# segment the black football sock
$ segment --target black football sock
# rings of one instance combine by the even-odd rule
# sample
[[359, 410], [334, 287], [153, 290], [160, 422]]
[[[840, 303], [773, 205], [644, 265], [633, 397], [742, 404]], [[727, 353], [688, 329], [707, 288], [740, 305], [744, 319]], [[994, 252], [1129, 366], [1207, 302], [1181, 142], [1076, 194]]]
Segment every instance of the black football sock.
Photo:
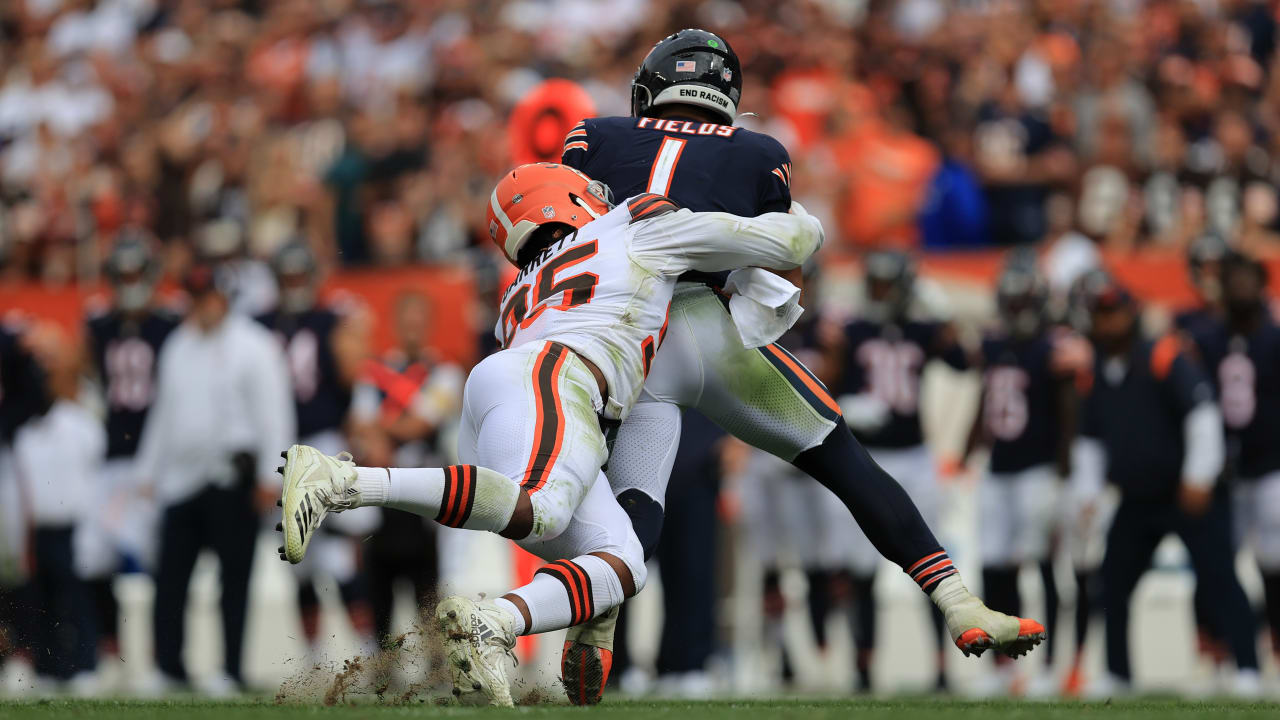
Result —
[[912, 501], [900, 484], [875, 463], [867, 451], [854, 438], [846, 425], [839, 423], [820, 445], [805, 451], [794, 459], [793, 464], [833, 492], [849, 510], [860, 527], [881, 555], [906, 570], [923, 559], [942, 550], [941, 546]]
[[851, 621], [856, 651], [856, 668], [860, 692], [867, 692], [871, 691], [871, 669], [876, 643], [876, 628], [877, 610], [874, 595], [874, 575], [853, 575], [850, 580], [851, 594]]
[[1048, 637], [1042, 652], [1046, 665], [1051, 668], [1053, 664], [1060, 601], [1056, 583], [1055, 569], [1051, 559], [1046, 559], [1039, 564], [1045, 599], [1045, 614], [1044, 623]]

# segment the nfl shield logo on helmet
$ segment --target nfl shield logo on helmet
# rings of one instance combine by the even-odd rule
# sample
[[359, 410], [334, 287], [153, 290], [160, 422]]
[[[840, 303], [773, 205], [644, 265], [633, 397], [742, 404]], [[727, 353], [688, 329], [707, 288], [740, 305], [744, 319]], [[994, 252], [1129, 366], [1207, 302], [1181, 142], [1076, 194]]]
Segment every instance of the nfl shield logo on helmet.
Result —
[[727, 67], [724, 67], [721, 72], [722, 79], [726, 82], [730, 82], [732, 80], [733, 74], [731, 69]]
[[542, 208], [542, 213], [546, 219], [550, 219], [555, 217], [555, 210], [552, 205], [547, 205]]
[[496, 221], [490, 220], [488, 231], [491, 239], [496, 240], [498, 229], [498, 225]]

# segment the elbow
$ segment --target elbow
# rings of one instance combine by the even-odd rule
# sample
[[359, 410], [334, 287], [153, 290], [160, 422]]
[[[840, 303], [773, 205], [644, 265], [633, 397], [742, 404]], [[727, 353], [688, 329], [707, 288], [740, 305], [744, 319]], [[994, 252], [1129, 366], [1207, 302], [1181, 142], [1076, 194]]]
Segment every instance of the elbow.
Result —
[[800, 266], [822, 247], [825, 238], [821, 224], [817, 219], [807, 215], [801, 219], [789, 245], [789, 259], [794, 268]]

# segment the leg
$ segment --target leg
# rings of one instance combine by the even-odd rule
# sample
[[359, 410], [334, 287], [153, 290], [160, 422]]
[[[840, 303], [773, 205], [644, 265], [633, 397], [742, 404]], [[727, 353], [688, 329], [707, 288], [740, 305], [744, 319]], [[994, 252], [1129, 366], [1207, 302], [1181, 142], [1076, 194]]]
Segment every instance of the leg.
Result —
[[1168, 508], [1124, 501], [1117, 511], [1108, 536], [1101, 574], [1103, 586], [1103, 605], [1106, 615], [1106, 632], [1108, 668], [1112, 675], [1126, 682], [1131, 678], [1128, 638], [1130, 608], [1129, 603], [1134, 587], [1149, 566], [1155, 548], [1166, 533]]
[[225, 671], [232, 679], [243, 684], [241, 668], [249, 589], [257, 531], [257, 519], [249, 492], [241, 487], [227, 490], [215, 490], [214, 500], [207, 505], [208, 520], [214, 524], [211, 529], [212, 545], [219, 558], [221, 589], [220, 607], [223, 625]]
[[185, 617], [189, 582], [200, 547], [199, 529], [196, 517], [200, 503], [207, 502], [207, 490], [191, 500], [165, 509], [162, 517], [160, 551], [156, 579], [155, 602], [153, 612], [153, 637], [157, 668], [171, 679], [185, 682], [187, 678], [182, 658], [185, 629]]
[[[668, 533], [659, 545], [658, 556], [664, 582], [664, 621], [657, 666], [658, 674], [703, 672], [714, 646], [715, 622], [715, 571], [717, 523], [716, 502], [719, 479], [719, 457], [713, 442], [721, 435], [706, 419], [691, 417], [687, 423], [679, 466], [683, 475], [672, 487], [668, 517]], [[703, 448], [701, 453], [688, 452], [697, 447]], [[690, 463], [685, 461], [686, 455], [695, 455]]]
[[1221, 637], [1229, 644], [1239, 669], [1256, 671], [1258, 667], [1254, 616], [1236, 575], [1234, 567], [1234, 553], [1231, 541], [1230, 513], [1227, 501], [1220, 494], [1213, 501], [1208, 511], [1198, 517], [1188, 517], [1180, 513], [1177, 519], [1178, 533], [1187, 547], [1197, 576], [1197, 581], [1213, 593], [1206, 606], [1209, 613], [1208, 620], [1215, 634]]
[[645, 552], [645, 559], [649, 558], [657, 547], [663, 524], [665, 499], [680, 440], [682, 421], [680, 408], [673, 404], [654, 401], [651, 397], [642, 396], [618, 431], [610, 458], [607, 473], [613, 492], [628, 515]]
[[1255, 553], [1264, 585], [1265, 617], [1270, 630], [1272, 652], [1280, 658], [1280, 473], [1272, 473], [1256, 480], [1255, 507], [1257, 520], [1254, 541]]

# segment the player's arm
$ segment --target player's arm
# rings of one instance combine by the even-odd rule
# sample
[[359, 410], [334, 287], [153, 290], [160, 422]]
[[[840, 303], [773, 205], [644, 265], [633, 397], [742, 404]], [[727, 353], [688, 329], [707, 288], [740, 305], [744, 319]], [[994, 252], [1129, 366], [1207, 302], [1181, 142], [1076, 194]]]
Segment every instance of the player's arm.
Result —
[[1151, 366], [1153, 375], [1166, 386], [1182, 416], [1184, 445], [1180, 499], [1184, 511], [1198, 515], [1207, 509], [1213, 489], [1223, 469], [1225, 461], [1225, 445], [1221, 412], [1213, 398], [1212, 387], [1200, 366], [1184, 348], [1181, 339], [1175, 335], [1168, 335], [1157, 342], [1152, 351]]
[[963, 372], [980, 365], [980, 360], [973, 357], [960, 341], [956, 327], [951, 322], [943, 322], [938, 324], [935, 330], [929, 352], [931, 358], [940, 359], [955, 370]]
[[566, 135], [561, 158], [561, 163], [585, 172], [590, 146], [590, 131], [587, 120], [582, 120]]
[[[784, 147], [773, 138], [765, 138], [766, 151], [758, 155], [761, 159], [757, 172], [759, 191], [757, 208], [760, 213], [779, 212], [789, 212], [792, 205], [792, 199], [790, 187], [792, 167], [789, 155]], [[803, 268], [796, 268], [787, 270], [771, 269], [798, 288], [803, 288]]]
[[658, 274], [677, 275], [690, 270], [713, 272], [752, 266], [787, 270], [797, 268], [823, 244], [824, 236], [820, 222], [796, 204], [794, 213], [768, 213], [751, 219], [720, 212], [693, 213], [687, 209], [671, 212], [643, 222], [645, 226], [637, 229], [632, 241], [632, 256], [640, 265]]
[[390, 437], [401, 444], [429, 438], [447, 421], [461, 412], [462, 395], [466, 377], [462, 370], [455, 365], [443, 363], [433, 368], [430, 378], [418, 390], [407, 410], [383, 428]]
[[1091, 372], [1093, 359], [1092, 348], [1088, 340], [1071, 331], [1063, 331], [1052, 338], [1053, 346], [1050, 361], [1050, 371], [1053, 384], [1054, 402], [1058, 434], [1056, 440], [1055, 463], [1060, 478], [1070, 478], [1072, 470], [1072, 448], [1081, 419], [1081, 398], [1089, 389], [1092, 383]]
[[[984, 420], [987, 394], [986, 377], [984, 372], [979, 394], [979, 403], [970, 425], [960, 462], [962, 466], [968, 464], [969, 459], [979, 447], [988, 447], [992, 444], [993, 440]], [[980, 362], [985, 359], [981, 354], [978, 358]], [[981, 370], [981, 365], [974, 368]]]

